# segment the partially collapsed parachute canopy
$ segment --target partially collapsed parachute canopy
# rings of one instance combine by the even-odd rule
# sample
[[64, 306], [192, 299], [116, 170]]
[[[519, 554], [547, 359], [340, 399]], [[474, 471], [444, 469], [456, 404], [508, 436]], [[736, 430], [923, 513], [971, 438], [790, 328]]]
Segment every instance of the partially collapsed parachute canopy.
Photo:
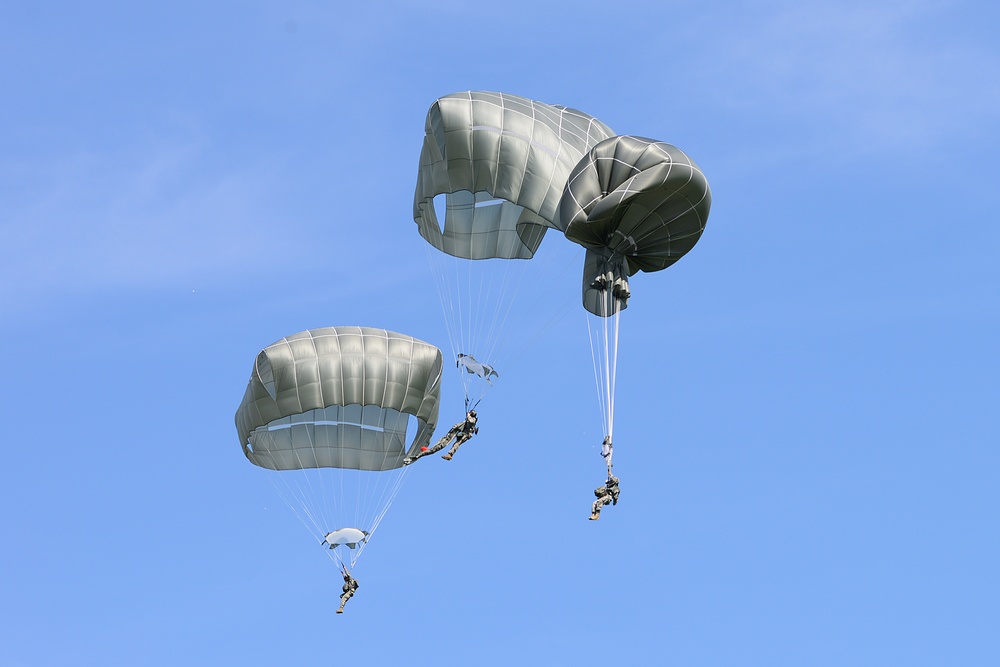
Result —
[[[532, 257], [543, 237], [546, 227], [557, 227], [558, 203], [570, 172], [590, 148], [614, 134], [611, 129], [593, 117], [568, 107], [547, 104], [504, 93], [472, 91], [445, 96], [436, 101], [428, 110], [414, 203], [414, 216], [421, 235], [436, 248], [454, 256], [467, 259], [524, 259]], [[443, 229], [434, 207], [434, 197], [446, 194], [446, 212]]]
[[569, 239], [588, 248], [583, 285], [584, 307], [592, 313], [604, 317], [625, 308], [629, 294], [627, 278], [639, 271], [652, 272], [667, 268], [692, 248], [701, 236], [709, 214], [711, 195], [706, 178], [696, 164], [683, 152], [670, 144], [633, 136], [615, 136], [594, 146], [572, 171], [559, 206], [559, 225]]
[[408, 454], [406, 442], [408, 416], [415, 416], [418, 430], [408, 451], [414, 452], [428, 443], [438, 418], [443, 355], [437, 347], [403, 334], [368, 327], [343, 326], [308, 330], [279, 340], [258, 354], [246, 392], [234, 418], [245, 455], [253, 464], [276, 471], [326, 467], [376, 471], [398, 468]]
[[488, 383], [492, 384], [491, 377], [499, 377], [497, 371], [490, 365], [479, 362], [471, 355], [460, 353], [457, 356], [456, 367], [463, 368], [470, 374], [475, 375], [483, 379]]

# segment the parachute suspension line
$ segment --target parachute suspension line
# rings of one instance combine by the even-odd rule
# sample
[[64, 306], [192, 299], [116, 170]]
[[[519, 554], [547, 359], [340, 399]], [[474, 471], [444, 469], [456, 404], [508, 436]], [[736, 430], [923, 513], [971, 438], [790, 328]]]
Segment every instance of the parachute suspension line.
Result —
[[[453, 356], [457, 359], [457, 353], [472, 353], [473, 342], [479, 339], [479, 330], [477, 326], [477, 319], [474, 315], [474, 303], [472, 297], [474, 293], [474, 273], [473, 260], [464, 260], [465, 275], [468, 287], [467, 296], [462, 300], [467, 303], [466, 314], [467, 322], [463, 322], [465, 334], [462, 338], [461, 345], [463, 349], [455, 352]], [[469, 399], [471, 387], [471, 378], [462, 368], [458, 368], [462, 381], [465, 397]], [[483, 281], [480, 277], [478, 288], [478, 294], [476, 304], [482, 303]], [[453, 262], [457, 263], [464, 261], [457, 258]], [[482, 356], [479, 350], [475, 352]]]
[[[533, 259], [499, 260], [462, 260], [483, 268], [480, 272], [480, 300], [476, 302], [483, 315], [479, 321], [483, 325], [490, 323], [487, 331], [481, 325], [478, 334], [468, 342], [468, 350], [476, 348], [476, 354], [483, 354], [480, 360], [494, 366], [503, 374], [509, 369], [573, 307], [575, 299], [570, 291], [562, 298], [558, 291], [548, 290], [538, 293], [539, 285], [560, 285], [562, 277], [578, 265], [585, 248], [577, 247], [570, 253], [556, 242], [540, 248]], [[492, 385], [464, 372], [462, 378], [467, 400], [465, 410], [474, 409], [483, 400]], [[515, 306], [521, 306], [534, 319], [543, 323], [539, 326], [527, 327], [517, 335], [507, 335], [507, 327], [516, 310]], [[555, 307], [544, 298], [554, 296], [558, 305]], [[474, 390], [478, 387], [483, 390], [478, 393]], [[526, 288], [529, 279], [532, 284]]]
[[382, 510], [377, 514], [372, 523], [367, 539], [359, 545], [356, 549], [352, 551], [351, 560], [351, 566], [353, 567], [377, 529], [397, 496], [409, 471], [409, 467], [404, 466], [393, 475], [394, 479], [393, 483], [388, 490], [388, 499], [382, 505]]
[[[524, 340], [522, 344], [512, 351], [507, 364], [511, 367], [558, 322], [577, 305], [577, 293], [567, 293], [567, 297], [557, 300], [558, 305], [554, 307], [542, 326]], [[554, 257], [550, 262], [543, 265], [544, 269], [539, 276], [538, 283], [547, 285], [562, 282], [561, 278], [571, 273], [570, 269], [579, 265], [581, 259], [585, 252], [585, 248], [579, 247], [562, 262], [556, 262]]]
[[612, 326], [613, 332], [613, 342], [609, 351], [610, 366], [609, 401], [610, 407], [608, 421], [608, 435], [613, 437], [617, 372], [618, 352], [621, 309], [616, 308], [616, 312], [614, 313]]
[[[503, 338], [499, 335], [505, 328], [527, 269], [527, 259], [518, 259], [514, 260], [500, 261], [503, 270], [500, 276], [500, 284], [496, 300], [497, 304], [491, 324], [491, 333], [490, 344], [487, 349], [488, 359], [503, 359], [505, 352], [498, 348]], [[506, 248], [505, 252], [510, 252], [514, 248]], [[511, 246], [514, 242], [512, 235]]]
[[[469, 338], [463, 342], [463, 353], [478, 356], [478, 361], [495, 367], [498, 363], [504, 368], [504, 352], [501, 348], [508, 314], [513, 306], [515, 290], [512, 286], [517, 282], [515, 278], [521, 268], [515, 260], [505, 261], [495, 260], [476, 260], [479, 264], [473, 269], [472, 260], [468, 260], [470, 277], [474, 270], [479, 275], [478, 292], [474, 305], [470, 304]], [[492, 387], [490, 378], [468, 373], [467, 369], [459, 368], [466, 399], [466, 411], [473, 409], [481, 402]], [[473, 318], [473, 309], [477, 310], [478, 318]]]
[[393, 503], [401, 487], [408, 471], [406, 467], [392, 471], [386, 471], [379, 473], [370, 473], [385, 476], [391, 480], [385, 488], [372, 494], [372, 497], [378, 496], [379, 501], [375, 503], [376, 512], [369, 518], [346, 523], [343, 525], [337, 524], [336, 527], [357, 527], [364, 526], [367, 533], [366, 539], [358, 544], [353, 550], [343, 545], [327, 550], [329, 557], [335, 562], [346, 566], [345, 555], [349, 558], [350, 566], [353, 568]]
[[[293, 494], [303, 512], [309, 519], [313, 527], [314, 536], [323, 537], [322, 525], [328, 517], [322, 515], [321, 511], [325, 504], [313, 505], [307, 499], [317, 497], [318, 493], [325, 497], [325, 489], [320, 478], [313, 480], [307, 468], [302, 462], [298, 450], [293, 450], [300, 472], [293, 472], [285, 478], [289, 484], [294, 481], [296, 483], [297, 495]], [[315, 443], [311, 439], [310, 435], [310, 447], [314, 447]]]
[[475, 402], [470, 402], [468, 398], [466, 398], [466, 407], [465, 409], [466, 413], [477, 408], [479, 404], [483, 399], [483, 397], [481, 397], [474, 401]]
[[[526, 260], [485, 259], [481, 260], [459, 260], [467, 263], [469, 279], [469, 337], [462, 342], [468, 348], [460, 352], [478, 354], [484, 363], [495, 364], [504, 354], [499, 348], [505, 338], [501, 335], [514, 304], [516, 292], [523, 276]], [[472, 301], [474, 277], [478, 275], [477, 293]]]
[[[455, 363], [459, 353], [473, 355], [477, 361], [495, 368], [501, 377], [572, 308], [574, 297], [558, 287], [564, 282], [562, 278], [574, 268], [585, 248], [554, 239], [548, 244], [542, 243], [533, 259], [468, 259], [452, 256], [427, 243], [423, 244], [438, 292], [452, 353], [449, 363]], [[460, 366], [458, 370], [466, 411], [475, 408], [491, 390], [492, 383]], [[513, 249], [522, 242], [516, 234], [507, 234], [497, 254], [504, 256], [517, 254]], [[514, 328], [522, 314], [531, 325]]]
[[[297, 470], [277, 471], [278, 475], [269, 475], [268, 479], [279, 496], [318, 543], [324, 544], [323, 539], [328, 532], [341, 528], [356, 528], [368, 531], [368, 538], [353, 550], [343, 546], [325, 550], [332, 561], [345, 566], [348, 559], [351, 567], [355, 565], [363, 549], [388, 511], [399, 492], [408, 469], [404, 466], [394, 470], [374, 471], [331, 468], [310, 468], [304, 466]], [[376, 427], [385, 432], [386, 415], [382, 414]], [[303, 465], [299, 450], [293, 450], [297, 463]], [[387, 447], [383, 452], [383, 466], [391, 452]]]
[[[621, 310], [607, 297], [611, 295], [605, 295], [600, 299], [601, 316], [587, 315], [591, 347], [599, 405], [605, 435], [613, 438], [618, 352]], [[615, 312], [609, 312], [609, 308], [613, 308]]]
[[[471, 295], [476, 293], [472, 268], [472, 261], [451, 256], [427, 244], [425, 248], [444, 316], [444, 321], [452, 354], [450, 360], [456, 360], [459, 353], [471, 353], [472, 343], [476, 338], [475, 330], [476, 314], [475, 303]], [[459, 378], [467, 400], [472, 400], [472, 379], [459, 368]]]
[[[443, 318], [452, 354], [450, 359], [457, 359], [458, 353], [468, 353], [468, 339], [472, 336], [467, 336], [466, 316], [462, 307], [466, 299], [462, 297], [464, 281], [466, 277], [462, 275], [462, 260], [438, 250], [429, 244], [424, 244], [428, 265], [432, 274], [444, 317]], [[470, 399], [470, 383], [463, 370], [459, 368], [461, 384], [467, 405]], [[471, 286], [471, 272], [467, 278]], [[467, 314], [471, 322], [471, 312]]]
[[468, 341], [473, 338], [475, 321], [473, 315], [472, 301], [473, 289], [473, 282], [472, 261], [466, 261], [463, 265], [457, 257], [451, 261], [455, 264], [456, 272], [463, 271], [463, 282], [456, 281], [458, 288], [458, 297], [461, 343], [463, 347], [468, 346]]
[[428, 264], [434, 279], [442, 309], [445, 315], [444, 320], [450, 346], [453, 352], [457, 349], [456, 332], [452, 324], [456, 319], [454, 307], [454, 300], [451, 296], [452, 292], [447, 287], [446, 278], [443, 271], [438, 269], [444, 268], [444, 261], [434, 256], [441, 253], [428, 244], [424, 245], [428, 260]]
[[[366, 495], [374, 500], [371, 508], [372, 514], [366, 513], [364, 525], [370, 527], [367, 539], [354, 550], [351, 557], [352, 567], [384, 516], [393, 503], [405, 477], [408, 468], [404, 466], [393, 471], [387, 470], [369, 475], [367, 479], [372, 480], [377, 477], [375, 488], [371, 493]], [[384, 447], [382, 465], [383, 469], [390, 452], [390, 447]], [[385, 433], [385, 413], [382, 413], [380, 421], [380, 426]], [[387, 483], [380, 487], [376, 483], [381, 479]], [[398, 421], [394, 426], [394, 432], [398, 425]], [[405, 441], [400, 446], [405, 449]], [[403, 416], [398, 415], [397, 421]]]
[[[486, 294], [480, 293], [480, 302], [492, 296], [493, 305], [489, 310], [489, 321], [484, 317], [481, 324], [489, 327], [488, 332], [479, 332], [484, 345], [482, 353], [486, 357], [481, 361], [493, 365], [506, 365], [506, 351], [500, 346], [509, 339], [501, 335], [506, 329], [508, 320], [520, 290], [530, 260], [526, 259], [496, 259], [484, 260], [489, 268], [482, 273], [490, 278]], [[497, 254], [506, 257], [515, 255], [515, 250], [520, 241], [516, 234], [508, 234], [504, 247], [497, 248]]]
[[592, 356], [599, 407], [602, 420], [602, 428], [606, 434], [608, 429], [604, 401], [604, 392], [602, 388], [601, 373], [602, 365], [598, 357], [600, 356], [600, 341], [594, 342], [595, 332], [590, 319], [592, 316], [587, 314], [588, 335], [590, 339]]
[[296, 497], [290, 487], [287, 480], [283, 480], [284, 487], [275, 479], [276, 475], [268, 475], [269, 480], [277, 494], [310, 533], [322, 535], [318, 521], [307, 510], [302, 504], [296, 501]]
[[[428, 247], [429, 262], [435, 275], [453, 359], [457, 360], [458, 354], [472, 354], [479, 361], [495, 367], [499, 365], [501, 374], [509, 362], [506, 348], [509, 344], [505, 331], [514, 308], [519, 285], [523, 282], [527, 260], [469, 260], [450, 256]], [[493, 384], [459, 366], [458, 371], [466, 401], [466, 410], [470, 409], [484, 399]], [[437, 265], [446, 270], [436, 270]]]
[[599, 355], [602, 366], [602, 399], [601, 404], [603, 408], [602, 418], [604, 422], [605, 435], [611, 435], [612, 426], [611, 421], [611, 397], [609, 340], [608, 329], [609, 325], [608, 314], [608, 295], [605, 291], [601, 298], [601, 317], [600, 321], [601, 329]]
[[605, 433], [608, 435], [613, 435], [614, 425], [613, 419], [615, 410], [613, 402], [615, 393], [614, 388], [614, 384], [611, 379], [611, 338], [608, 334], [609, 321], [608, 304], [608, 300], [606, 295], [601, 304], [602, 313], [601, 322], [604, 326], [604, 347], [602, 360], [604, 363], [604, 406], [607, 411], [607, 416]]
[[[316, 510], [306, 499], [313, 493], [311, 482], [307, 473], [304, 469], [291, 471], [275, 471], [277, 475], [268, 475], [268, 479], [279, 496], [307, 530], [317, 538], [321, 538], [324, 534], [322, 527], [323, 517], [316, 515]], [[295, 452], [296, 459], [300, 462], [298, 452]], [[281, 486], [278, 481], [279, 476], [281, 480]]]

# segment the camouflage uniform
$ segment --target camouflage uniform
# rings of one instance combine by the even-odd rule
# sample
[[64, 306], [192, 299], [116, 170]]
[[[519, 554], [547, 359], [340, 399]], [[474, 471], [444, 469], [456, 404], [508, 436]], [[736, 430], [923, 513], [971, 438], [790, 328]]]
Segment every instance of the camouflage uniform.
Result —
[[341, 604], [336, 613], [343, 613], [344, 607], [349, 599], [353, 596], [354, 592], [358, 589], [359, 585], [358, 581], [355, 579], [345, 570], [343, 576], [344, 576], [343, 593], [341, 597]]
[[474, 410], [468, 413], [465, 421], [454, 425], [445, 435], [440, 438], [434, 446], [428, 449], [420, 451], [416, 456], [408, 459], [404, 459], [404, 464], [409, 464], [421, 458], [435, 453], [443, 449], [455, 438], [455, 442], [450, 451], [443, 458], [450, 459], [457, 451], [460, 446], [470, 439], [475, 434], [479, 432], [476, 426], [478, 418]]
[[616, 505], [619, 497], [619, 481], [617, 477], [610, 475], [606, 483], [602, 486], [595, 489], [594, 493], [597, 498], [593, 503], [591, 520], [595, 520], [599, 519], [601, 509], [608, 504], [612, 504]]
[[449, 451], [447, 455], [449, 459], [458, 451], [459, 447], [471, 438], [479, 430], [475, 426], [476, 420], [473, 419], [470, 427], [470, 422], [466, 421], [462, 428], [458, 433], [454, 444]]

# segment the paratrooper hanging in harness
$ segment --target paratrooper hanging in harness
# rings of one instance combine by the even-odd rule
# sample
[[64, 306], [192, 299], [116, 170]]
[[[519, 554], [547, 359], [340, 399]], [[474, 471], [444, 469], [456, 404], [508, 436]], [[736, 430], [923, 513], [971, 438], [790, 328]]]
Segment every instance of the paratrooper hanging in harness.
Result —
[[619, 487], [619, 479], [610, 473], [605, 484], [595, 489], [594, 493], [597, 498], [592, 505], [592, 514], [589, 520], [598, 520], [603, 507], [609, 504], [617, 504], [620, 492]]
[[342, 588], [341, 605], [336, 611], [336, 613], [340, 614], [344, 612], [344, 608], [347, 602], [354, 594], [359, 587], [359, 583], [349, 572], [346, 566], [342, 566], [342, 573], [344, 581]]
[[456, 424], [430, 448], [424, 447], [414, 456], [408, 457], [403, 461], [404, 465], [409, 465], [421, 458], [435, 453], [441, 450], [454, 440], [454, 444], [447, 454], [441, 456], [446, 460], [451, 460], [462, 444], [471, 439], [473, 435], [478, 433], [477, 420], [477, 412], [473, 409], [468, 411], [464, 421]]

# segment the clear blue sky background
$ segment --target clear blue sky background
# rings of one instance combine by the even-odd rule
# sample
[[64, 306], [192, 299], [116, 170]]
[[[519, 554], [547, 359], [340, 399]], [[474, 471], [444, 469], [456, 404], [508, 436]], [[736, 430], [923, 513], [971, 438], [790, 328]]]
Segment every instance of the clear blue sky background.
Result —
[[[984, 1], [556, 2], [34, 2], [0, 3], [0, 343], [3, 353], [0, 513], [0, 665], [548, 664], [779, 665], [995, 665], [1000, 658], [998, 442], [1000, 58], [998, 4]], [[633, 280], [633, 303], [623, 318], [615, 439], [623, 501], [596, 523], [585, 520], [600, 474], [600, 426], [585, 321], [575, 309], [556, 323], [491, 394], [481, 414], [482, 432], [449, 464], [433, 458], [414, 471], [355, 572], [363, 585], [343, 616], [334, 615], [341, 579], [266, 480], [241, 454], [232, 418], [258, 350], [282, 336], [319, 325], [362, 324], [402, 331], [447, 347], [439, 306], [410, 210], [426, 109], [436, 97], [468, 89], [499, 90], [585, 110], [621, 132], [664, 140], [688, 152], [707, 173], [715, 197], [707, 231], [695, 249], [672, 269]], [[456, 380], [446, 375], [442, 423], [462, 412]]]

